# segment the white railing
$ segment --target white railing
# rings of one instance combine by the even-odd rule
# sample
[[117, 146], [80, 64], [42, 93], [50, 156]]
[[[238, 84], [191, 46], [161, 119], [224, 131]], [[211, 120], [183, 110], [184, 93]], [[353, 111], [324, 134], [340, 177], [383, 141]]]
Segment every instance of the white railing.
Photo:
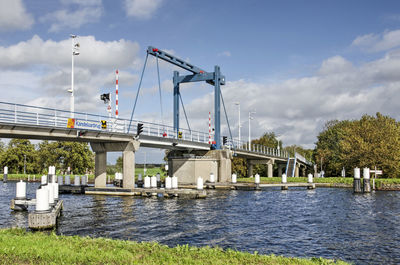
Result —
[[[4, 102], [0, 102], [0, 122], [27, 125], [42, 126], [60, 128], [67, 128], [68, 119], [72, 116], [69, 111], [10, 103]], [[74, 112], [74, 116], [75, 120], [94, 122], [100, 123], [103, 120], [107, 121], [107, 128], [101, 131], [121, 133], [136, 135], [138, 122], [143, 124], [143, 135], [176, 139], [176, 133], [173, 127], [144, 121], [132, 120], [130, 127], [129, 126], [130, 121], [127, 119], [117, 119], [106, 116], [78, 112]], [[241, 142], [235, 140], [228, 139], [228, 147], [235, 150], [239, 150], [274, 157], [288, 158], [289, 156], [287, 152], [283, 150], [254, 144], [250, 145], [246, 142]], [[209, 137], [208, 133], [185, 129], [179, 129], [182, 134], [182, 140], [186, 140], [194, 142], [204, 143], [208, 143]]]
[[311, 164], [313, 163], [308, 160], [303, 156], [296, 152], [295, 154], [295, 158], [300, 161], [308, 165], [313, 165]]
[[[62, 128], [67, 128], [68, 119], [72, 116], [69, 111], [18, 104], [0, 102], [0, 122], [39, 126]], [[130, 121], [127, 119], [120, 119], [110, 118], [106, 116], [92, 114], [86, 113], [74, 112], [74, 119], [76, 120], [100, 123], [104, 119], [107, 123], [107, 128], [101, 131], [122, 133], [136, 135], [138, 122], [143, 124], [143, 130], [142, 134], [144, 135], [168, 138], [176, 138], [176, 134], [173, 127], [144, 121], [132, 120], [130, 127], [129, 128]], [[193, 130], [181, 129], [182, 135], [182, 140], [186, 140], [203, 143], [208, 143], [208, 133]]]

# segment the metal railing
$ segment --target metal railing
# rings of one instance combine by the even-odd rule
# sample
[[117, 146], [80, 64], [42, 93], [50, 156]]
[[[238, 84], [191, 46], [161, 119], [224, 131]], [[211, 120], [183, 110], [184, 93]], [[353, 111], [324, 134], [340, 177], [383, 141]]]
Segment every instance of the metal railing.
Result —
[[[69, 111], [56, 109], [4, 102], [0, 102], [0, 122], [8, 123], [12, 123], [24, 125], [43, 126], [55, 128], [67, 128], [68, 121], [71, 116], [71, 112]], [[113, 132], [125, 134], [136, 135], [138, 122], [143, 124], [143, 135], [154, 136], [159, 137], [176, 139], [176, 133], [173, 127], [165, 125], [142, 121], [134, 120], [130, 123], [129, 119], [117, 119], [106, 116], [78, 112], [74, 112], [74, 119], [76, 120], [101, 123], [101, 121], [107, 121], [107, 128], [100, 131]], [[250, 144], [247, 142], [240, 142], [234, 139], [228, 139], [227, 147], [231, 149], [259, 154], [273, 157], [288, 158], [289, 154], [284, 150], [277, 148], [272, 148], [256, 144]], [[179, 129], [182, 134], [182, 140], [186, 140], [201, 143], [208, 143], [209, 139], [208, 133], [193, 130], [183, 129]], [[92, 129], [83, 129], [89, 131]]]
[[[9, 103], [5, 102], [0, 102], [0, 122], [20, 124], [24, 125], [43, 126], [57, 128], [67, 128], [68, 120], [71, 116], [71, 112], [63, 110], [48, 108]], [[176, 138], [176, 134], [172, 126], [164, 125], [148, 122], [136, 120], [132, 120], [129, 130], [128, 129], [130, 122], [128, 119], [120, 119], [110, 118], [107, 116], [78, 112], [74, 112], [74, 119], [79, 121], [96, 122], [107, 121], [107, 128], [101, 130], [107, 132], [113, 132], [127, 134], [136, 135], [138, 122], [143, 124], [143, 130], [142, 134], [152, 136], [167, 138]], [[180, 129], [183, 137], [179, 139], [202, 143], [208, 143], [208, 133], [192, 130]], [[84, 129], [90, 131], [96, 129]], [[81, 129], [75, 128], [78, 130], [83, 130]]]

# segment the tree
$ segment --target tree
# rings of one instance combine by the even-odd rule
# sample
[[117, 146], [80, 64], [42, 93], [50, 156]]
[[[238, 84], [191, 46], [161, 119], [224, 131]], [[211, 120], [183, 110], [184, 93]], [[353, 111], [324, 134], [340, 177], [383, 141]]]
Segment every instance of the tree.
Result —
[[36, 173], [37, 167], [36, 168], [37, 160], [37, 152], [34, 145], [28, 140], [24, 139], [12, 139], [9, 143], [7, 149], [3, 153], [0, 159], [1, 165], [8, 166], [10, 172], [19, 174], [24, 172], [24, 165], [26, 165], [26, 173]]
[[44, 141], [39, 144], [39, 164], [42, 172], [46, 172], [48, 167], [52, 165], [61, 170], [65, 172], [69, 166], [75, 174], [83, 174], [88, 171], [92, 171], [94, 167], [94, 155], [89, 148], [88, 143], [66, 142], [52, 142]]
[[348, 126], [343, 129], [344, 136], [339, 145], [340, 145], [341, 152], [339, 157], [345, 167], [350, 168], [357, 166], [361, 168], [366, 167], [370, 168], [376, 166], [380, 169], [383, 169], [384, 175], [388, 177], [397, 177], [400, 173], [400, 123], [388, 116], [387, 117], [377, 112], [376, 117], [365, 115], [358, 121], [354, 121]]
[[375, 166], [384, 171], [384, 176], [389, 177], [395, 177], [400, 174], [400, 124], [390, 117], [377, 113], [376, 117], [367, 115], [362, 116], [361, 120], [328, 121], [323, 130], [319, 135], [315, 151], [315, 160], [318, 162], [322, 161], [324, 169], [328, 176], [338, 176], [344, 166], [351, 174], [354, 167], [367, 167], [371, 168]]

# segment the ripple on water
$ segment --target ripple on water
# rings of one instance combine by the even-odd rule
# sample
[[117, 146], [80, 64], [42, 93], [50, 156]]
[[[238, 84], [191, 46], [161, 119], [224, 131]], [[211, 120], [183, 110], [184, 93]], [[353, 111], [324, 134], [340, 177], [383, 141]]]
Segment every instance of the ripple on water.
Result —
[[[322, 188], [314, 190], [296, 189], [285, 191], [274, 188], [256, 192], [248, 191], [210, 191], [206, 200], [189, 200], [177, 199], [119, 197], [105, 196], [59, 195], [64, 201], [64, 210], [59, 222], [58, 233], [69, 235], [84, 235], [141, 241], [155, 241], [172, 246], [179, 244], [187, 244], [199, 246], [209, 245], [246, 251], [289, 256], [321, 256], [327, 258], [339, 258], [359, 264], [400, 264], [400, 192], [376, 192], [369, 194], [354, 195], [350, 189], [336, 189]], [[10, 211], [9, 204], [15, 193], [15, 182], [0, 184], [0, 227], [27, 226], [27, 213], [15, 213]], [[38, 183], [28, 183], [28, 197], [34, 197]]]

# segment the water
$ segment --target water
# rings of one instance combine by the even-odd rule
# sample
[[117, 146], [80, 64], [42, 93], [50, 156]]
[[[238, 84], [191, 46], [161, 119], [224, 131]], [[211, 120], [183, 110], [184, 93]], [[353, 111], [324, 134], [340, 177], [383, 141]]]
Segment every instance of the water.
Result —
[[[64, 200], [64, 212], [59, 220], [58, 233], [68, 235], [84, 235], [141, 241], [155, 241], [171, 246], [186, 244], [198, 246], [211, 245], [251, 252], [257, 251], [263, 254], [271, 254], [300, 257], [320, 257], [349, 261], [359, 264], [400, 264], [400, 192], [377, 192], [370, 194], [354, 195], [351, 189], [341, 189], [319, 188], [315, 190], [298, 189], [283, 191], [279, 189], [269, 189], [262, 191], [209, 191], [208, 199], [200, 200], [100, 196], [76, 195], [60, 195], [60, 199]], [[4, 184], [0, 183], [0, 227], [27, 226], [27, 213], [14, 213], [9, 208], [10, 201], [15, 195], [15, 181]], [[28, 184], [28, 197], [33, 197], [38, 184]]]

